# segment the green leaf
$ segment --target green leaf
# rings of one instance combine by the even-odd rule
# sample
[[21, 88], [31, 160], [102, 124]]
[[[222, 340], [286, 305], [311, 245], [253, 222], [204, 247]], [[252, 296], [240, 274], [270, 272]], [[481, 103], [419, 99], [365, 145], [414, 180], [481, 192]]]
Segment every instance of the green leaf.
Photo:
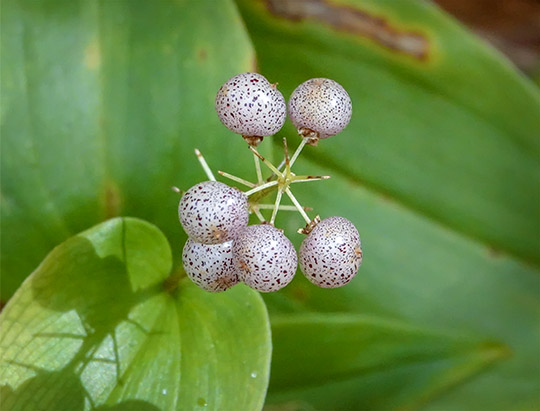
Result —
[[[1, 155], [1, 229], [5, 240], [2, 245], [1, 297], [6, 301], [52, 248], [72, 235], [112, 216], [127, 215], [143, 218], [159, 226], [177, 250], [186, 239], [176, 217], [178, 195], [169, 189], [174, 185], [185, 190], [205, 178], [193, 153], [195, 146], [202, 150], [213, 167], [237, 172], [246, 167], [236, 163], [238, 149], [246, 150], [242, 140], [225, 129], [216, 117], [213, 103], [216, 91], [228, 77], [253, 67], [252, 49], [235, 8], [229, 1], [202, 0], [152, 3], [145, 0], [116, 1], [54, 0], [44, 2], [7, 0], [2, 2], [1, 25], [2, 68]], [[174, 252], [176, 266], [182, 253]]]
[[[286, 398], [301, 408], [350, 409], [353, 404], [371, 402], [382, 407], [415, 406], [438, 409], [530, 409], [539, 407], [540, 361], [540, 278], [539, 274], [540, 202], [540, 96], [537, 88], [498, 55], [429, 3], [408, 1], [301, 0], [293, 2], [237, 0], [238, 5], [255, 46], [260, 72], [278, 81], [286, 97], [300, 83], [312, 77], [329, 77], [341, 83], [350, 94], [354, 105], [351, 123], [342, 133], [307, 149], [294, 169], [298, 174], [331, 175], [332, 180], [296, 192], [302, 205], [314, 207], [312, 215], [348, 217], [359, 229], [364, 249], [364, 264], [353, 283], [337, 291], [318, 289], [299, 276], [280, 294], [265, 296], [272, 318], [280, 319], [284, 313], [358, 313], [397, 320], [428, 330], [440, 330], [453, 335], [478, 335], [478, 341], [493, 341], [508, 347], [511, 354], [492, 365], [454, 374], [455, 380], [444, 389], [433, 391], [414, 382], [431, 377], [433, 365], [412, 366], [405, 372], [394, 356], [399, 347], [388, 346], [377, 354], [379, 363], [386, 363], [386, 373], [339, 378], [314, 371], [315, 354], [294, 363], [301, 374], [296, 379], [310, 381], [315, 374], [321, 378]], [[289, 383], [286, 350], [296, 350], [296, 340], [281, 341], [274, 335], [275, 350], [269, 400], [281, 399], [279, 388]], [[281, 217], [278, 223], [291, 233], [304, 222]], [[456, 364], [451, 361], [437, 365], [451, 375]], [[292, 137], [296, 132], [290, 124], [281, 133]], [[464, 364], [475, 364], [475, 350]], [[315, 353], [322, 337], [311, 341]], [[368, 392], [365, 387], [378, 387], [377, 394]], [[458, 350], [460, 341], [449, 340]]]
[[168, 277], [172, 262], [171, 251], [165, 237], [156, 227], [137, 219], [117, 217], [71, 238], [53, 250], [8, 303], [0, 317], [0, 326], [3, 330], [0, 342], [2, 404], [5, 409], [130, 409], [145, 410], [168, 409], [255, 409], [262, 408], [269, 376], [270, 332], [266, 311], [259, 294], [243, 286], [238, 286], [224, 293], [213, 294], [202, 291], [185, 278]]
[[[540, 222], [539, 203], [540, 96], [537, 89], [495, 53], [426, 1], [356, 0], [237, 1], [243, 22], [230, 2], [206, 0], [150, 3], [142, 0], [87, 2], [5, 0], [1, 12], [2, 54], [1, 162], [2, 298], [6, 299], [54, 246], [81, 230], [113, 215], [134, 215], [158, 224], [173, 246], [176, 267], [184, 236], [176, 220], [177, 195], [168, 189], [173, 184], [185, 189], [204, 178], [191, 152], [200, 147], [214, 170], [223, 169], [248, 178], [251, 160], [242, 141], [220, 125], [213, 110], [214, 93], [228, 76], [254, 68], [252, 47], [244, 29], [244, 22], [255, 45], [261, 71], [287, 95], [301, 82], [311, 77], [328, 76], [345, 85], [354, 102], [353, 121], [343, 133], [306, 150], [296, 169], [299, 174], [332, 174], [332, 180], [295, 191], [300, 201], [322, 216], [343, 215], [358, 225], [364, 245], [365, 261], [357, 278], [342, 290], [320, 290], [299, 277], [282, 292], [265, 297], [277, 322], [287, 312], [323, 316], [313, 324], [335, 321], [324, 313], [381, 318], [423, 331], [416, 343], [435, 349], [444, 346], [442, 335], [450, 335], [446, 352], [464, 351], [462, 356], [403, 367], [398, 345], [388, 345], [372, 359], [386, 366], [384, 373], [345, 376], [341, 369], [316, 369], [317, 337], [301, 360], [287, 363], [286, 351], [296, 352], [303, 335], [277, 334], [271, 400], [288, 399], [277, 389], [291, 381], [286, 371], [308, 382], [295, 390], [294, 403], [317, 408], [349, 408], [358, 402], [440, 409], [538, 409], [539, 359]], [[47, 371], [18, 368], [17, 375], [29, 377], [16, 388], [5, 386], [7, 393], [24, 386], [54, 388], [63, 363]], [[80, 401], [86, 398], [84, 381], [71, 371], [62, 376], [63, 386]], [[126, 395], [119, 405], [101, 405], [100, 409], [152, 409], [157, 406]], [[293, 234], [303, 221], [281, 215], [279, 224], [298, 246], [301, 238]], [[107, 327], [123, 313], [105, 289], [112, 315]], [[356, 341], [354, 329], [342, 327], [342, 341]], [[495, 350], [474, 349], [486, 341], [495, 341]], [[373, 327], [374, 338], [382, 339], [385, 327]], [[154, 391], [156, 379], [136, 386]], [[182, 295], [199, 292], [182, 282]], [[39, 354], [24, 361], [39, 368]], [[179, 358], [196, 358], [200, 346]], [[280, 135], [295, 136], [290, 123]], [[361, 369], [366, 358], [359, 356], [353, 366]], [[64, 352], [79, 352], [75, 340]], [[512, 355], [502, 358], [500, 347], [508, 347]], [[108, 359], [113, 343], [102, 343]], [[228, 312], [218, 304], [209, 312]], [[97, 308], [81, 314], [92, 319]], [[153, 324], [149, 313], [140, 320]], [[36, 333], [13, 324], [22, 333]], [[219, 298], [240, 292], [237, 287]], [[140, 357], [151, 366], [154, 358]], [[426, 381], [434, 377], [434, 391]], [[168, 316], [157, 315], [166, 324]]]
[[[346, 409], [408, 409], [417, 407], [462, 379], [470, 376], [509, 354], [508, 347], [489, 341], [480, 341], [477, 337], [448, 334], [411, 326], [407, 324], [370, 315], [348, 314], [301, 314], [290, 316], [275, 316], [272, 320], [274, 347], [274, 356], [271, 386], [273, 393], [271, 402], [283, 403], [301, 408], [306, 405], [299, 402], [299, 398], [306, 397], [323, 409], [337, 408]], [[331, 395], [321, 385], [330, 380], [334, 385], [347, 381], [352, 381], [356, 389], [354, 393], [339, 396]], [[407, 377], [407, 386], [415, 389], [403, 389], [403, 377]], [[290, 368], [291, 363], [301, 363], [302, 367]], [[292, 340], [296, 341], [294, 345], [288, 344]]]

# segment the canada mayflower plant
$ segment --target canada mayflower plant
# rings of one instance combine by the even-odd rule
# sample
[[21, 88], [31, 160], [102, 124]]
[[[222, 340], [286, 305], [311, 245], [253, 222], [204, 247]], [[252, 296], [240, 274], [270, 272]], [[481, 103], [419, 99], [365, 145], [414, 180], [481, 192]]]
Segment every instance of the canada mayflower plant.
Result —
[[[346, 127], [351, 118], [352, 106], [349, 95], [341, 85], [331, 79], [319, 78], [307, 80], [292, 93], [288, 106], [289, 116], [302, 140], [293, 155], [289, 156], [287, 140], [283, 138], [284, 160], [277, 166], [261, 155], [256, 148], [266, 137], [277, 133], [283, 126], [287, 112], [285, 100], [275, 85], [258, 73], [242, 73], [231, 78], [219, 89], [215, 101], [218, 117], [226, 127], [244, 138], [254, 157], [256, 181], [252, 182], [219, 170], [219, 175], [247, 187], [246, 191], [218, 182], [201, 153], [195, 148], [196, 155], [209, 180], [196, 184], [183, 194], [178, 209], [180, 222], [189, 237], [183, 249], [183, 266], [190, 279], [202, 289], [212, 292], [224, 291], [241, 281], [259, 292], [273, 292], [285, 287], [293, 280], [299, 261], [301, 270], [310, 282], [323, 288], [337, 288], [349, 283], [357, 273], [362, 261], [361, 241], [357, 228], [346, 218], [332, 216], [322, 219], [318, 215], [311, 219], [306, 212], [311, 210], [303, 207], [291, 190], [300, 183], [329, 179], [329, 176], [296, 175], [292, 169], [305, 144], [316, 145], [320, 140], [336, 135]], [[306, 236], [297, 255], [293, 245], [280, 228], [274, 225], [279, 210], [298, 211], [307, 224], [297, 231]], [[248, 225], [248, 216], [252, 213], [258, 217], [260, 224]], [[274, 204], [262, 203], [263, 199], [275, 192]], [[263, 179], [261, 162], [268, 168], [270, 175]], [[293, 205], [282, 205], [281, 201], [284, 195], [290, 199]], [[270, 210], [269, 220], [263, 215], [262, 210]]]

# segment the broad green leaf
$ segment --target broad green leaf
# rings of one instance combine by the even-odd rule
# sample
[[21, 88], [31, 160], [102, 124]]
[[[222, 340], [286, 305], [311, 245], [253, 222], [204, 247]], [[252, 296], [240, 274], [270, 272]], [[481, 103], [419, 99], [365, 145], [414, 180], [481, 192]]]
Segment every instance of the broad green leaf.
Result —
[[[431, 377], [434, 365], [412, 366], [405, 371], [394, 358], [396, 346], [379, 353], [381, 363], [387, 361], [385, 373], [338, 379], [330, 375], [286, 398], [303, 409], [349, 408], [362, 400], [390, 407], [423, 407], [437, 409], [530, 409], [539, 407], [540, 365], [540, 278], [539, 274], [540, 202], [540, 98], [538, 89], [501, 58], [430, 4], [410, 1], [237, 1], [254, 44], [261, 73], [279, 81], [286, 96], [301, 82], [314, 77], [329, 77], [343, 84], [353, 100], [353, 119], [344, 132], [307, 149], [295, 167], [298, 174], [332, 175], [332, 180], [298, 189], [297, 196], [303, 205], [315, 207], [311, 215], [348, 217], [359, 229], [365, 253], [360, 273], [350, 285], [338, 290], [318, 289], [299, 276], [283, 293], [264, 296], [273, 318], [282, 318], [283, 313], [350, 312], [398, 320], [427, 330], [440, 329], [457, 336], [477, 334], [479, 341], [493, 341], [508, 347], [511, 354], [489, 367], [467, 368], [477, 357], [464, 358], [464, 372], [454, 373], [452, 361], [438, 364], [440, 373], [447, 372], [454, 382], [436, 391], [413, 382]], [[283, 398], [279, 387], [288, 384], [285, 352], [296, 348], [295, 340], [279, 341], [274, 334], [275, 345], [283, 348], [274, 352], [270, 401]], [[314, 355], [294, 364], [308, 382], [314, 374], [312, 364], [318, 360]], [[304, 222], [281, 216], [280, 224], [291, 234]], [[296, 131], [289, 125], [282, 133], [292, 137]], [[449, 346], [459, 349], [459, 341], [450, 341]], [[378, 397], [364, 389], [373, 386]], [[314, 353], [319, 339], [312, 341]]]
[[[287, 348], [298, 353], [297, 334], [277, 336], [273, 387], [284, 386], [288, 370], [311, 383], [295, 390], [293, 404], [316, 408], [349, 408], [360, 401], [407, 407], [493, 409], [538, 408], [539, 345], [539, 178], [540, 112], [538, 91], [506, 62], [426, 2], [363, 0], [238, 1], [243, 23], [229, 1], [55, 1], [42, 2], [9, 0], [2, 2], [1, 212], [2, 216], [2, 299], [7, 298], [49, 251], [67, 237], [110, 216], [126, 214], [142, 217], [158, 225], [170, 240], [177, 266], [184, 238], [176, 218], [177, 195], [168, 190], [172, 184], [184, 189], [205, 178], [192, 155], [193, 147], [200, 147], [214, 169], [225, 169], [246, 177], [251, 164], [241, 140], [221, 127], [212, 108], [216, 89], [230, 75], [253, 69], [253, 55], [244, 24], [255, 44], [260, 70], [287, 95], [302, 81], [315, 76], [330, 76], [344, 85], [353, 97], [353, 121], [345, 132], [305, 151], [309, 161], [298, 162], [298, 172], [333, 175], [333, 180], [299, 189], [297, 198], [323, 216], [344, 215], [360, 227], [366, 260], [357, 279], [341, 290], [320, 290], [300, 277], [282, 292], [265, 297], [277, 320], [285, 313], [342, 312], [384, 318], [430, 333], [441, 329], [455, 338], [448, 340], [448, 351], [464, 347], [466, 336], [476, 335], [472, 342], [494, 341], [512, 352], [508, 358], [500, 358], [501, 350], [464, 351], [465, 355], [422, 365], [400, 366], [398, 346], [388, 346], [377, 358], [388, 365], [384, 373], [345, 377], [315, 369], [316, 357], [285, 363]], [[36, 369], [21, 385], [55, 388], [58, 368]], [[153, 404], [129, 395], [109, 399], [119, 405], [101, 405], [100, 409], [156, 409]], [[84, 382], [70, 371], [62, 376], [63, 386], [84, 401]], [[280, 215], [281, 224], [298, 245], [300, 238], [293, 233], [302, 221]], [[122, 386], [131, 393], [137, 388], [155, 390], [147, 380]], [[108, 359], [115, 344], [103, 341], [103, 358]], [[271, 400], [290, 399], [276, 388], [271, 390]], [[434, 349], [443, 341], [430, 339], [422, 343]], [[77, 353], [80, 349], [73, 341], [65, 350]], [[290, 124], [280, 135], [295, 136]], [[436, 375], [435, 388], [422, 383]], [[223, 314], [226, 308], [216, 304], [212, 312]], [[184, 295], [199, 292], [185, 284]], [[161, 369], [138, 375], [164, 375]], [[151, 365], [155, 358], [142, 357], [141, 362]], [[322, 377], [318, 384], [311, 384], [313, 374]], [[188, 356], [205, 351], [197, 345]], [[352, 330], [342, 336], [355, 342]], [[17, 376], [30, 371], [18, 367]], [[237, 287], [220, 298], [239, 292]], [[28, 360], [39, 366], [38, 356]], [[395, 403], [384, 401], [395, 394]], [[157, 315], [166, 324], [167, 315]]]
[[[416, 327], [400, 322], [369, 315], [351, 314], [299, 314], [273, 317], [272, 323], [274, 346], [274, 355], [271, 385], [274, 394], [270, 401], [302, 408], [301, 398], [308, 397], [323, 409], [337, 408], [356, 409], [408, 409], [418, 406], [462, 379], [470, 376], [509, 354], [508, 348], [492, 341], [482, 341], [475, 337], [444, 333]], [[330, 395], [319, 386], [328, 381], [336, 383], [353, 380], [356, 389], [354, 393], [342, 396]], [[403, 377], [407, 377], [407, 386], [415, 389], [403, 389]], [[302, 364], [302, 367], [289, 367], [292, 363]], [[292, 340], [296, 341], [294, 345], [288, 344]]]
[[169, 276], [172, 264], [171, 251], [166, 238], [156, 227], [137, 219], [117, 217], [71, 238], [53, 250], [11, 299], [0, 316], [2, 335], [0, 342], [0, 384], [2, 388], [2, 409], [135, 409], [139, 410], [256, 409], [262, 408], [269, 376], [270, 333], [266, 310], [259, 294], [241, 285], [218, 295], [199, 290], [185, 277]]
[[176, 218], [178, 195], [169, 189], [174, 185], [186, 189], [205, 178], [193, 154], [194, 147], [201, 149], [213, 167], [236, 171], [243, 170], [235, 161], [239, 149], [245, 150], [242, 140], [219, 124], [213, 105], [216, 91], [228, 77], [253, 68], [253, 52], [234, 6], [228, 1], [200, 0], [149, 2], [145, 0], [114, 1], [56, 0], [42, 2], [30, 0], [5, 0], [1, 6], [1, 73], [2, 101], [0, 130], [2, 137], [1, 168], [2, 260], [1, 297], [5, 301], [53, 247], [72, 235], [112, 216], [129, 215], [143, 218], [158, 225], [173, 244], [176, 264], [185, 238]]

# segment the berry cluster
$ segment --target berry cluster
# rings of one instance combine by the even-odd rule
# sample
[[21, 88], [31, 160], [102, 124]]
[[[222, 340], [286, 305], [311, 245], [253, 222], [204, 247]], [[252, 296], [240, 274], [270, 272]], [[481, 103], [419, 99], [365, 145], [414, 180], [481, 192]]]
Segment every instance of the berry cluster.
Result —
[[[255, 73], [243, 73], [230, 78], [218, 91], [215, 102], [218, 117], [225, 126], [245, 139], [254, 155], [257, 182], [253, 183], [220, 170], [221, 175], [249, 188], [245, 192], [217, 181], [201, 153], [195, 152], [209, 180], [195, 185], [183, 194], [178, 207], [180, 221], [189, 238], [183, 249], [183, 266], [190, 279], [200, 287], [211, 292], [224, 291], [242, 281], [253, 289], [263, 292], [277, 291], [291, 282], [296, 272], [299, 260], [301, 270], [310, 282], [321, 287], [333, 288], [345, 285], [355, 276], [362, 262], [361, 240], [357, 230], [350, 221], [342, 217], [318, 218], [310, 219], [306, 213], [309, 209], [301, 206], [291, 190], [292, 184], [328, 179], [329, 176], [296, 175], [291, 168], [306, 144], [317, 145], [319, 140], [335, 135], [346, 127], [351, 118], [352, 104], [347, 92], [335, 81], [322, 78], [311, 79], [298, 86], [291, 96], [288, 107], [289, 116], [303, 140], [293, 155], [289, 157], [286, 139], [284, 139], [284, 161], [277, 167], [258, 153], [256, 148], [264, 138], [278, 132], [284, 124], [287, 112], [287, 106], [281, 92], [262, 75]], [[299, 258], [290, 240], [274, 224], [278, 210], [297, 210], [307, 223], [298, 232], [307, 235], [300, 247]], [[277, 193], [273, 204], [264, 204], [260, 201], [275, 190]], [[271, 170], [271, 176], [263, 180], [260, 161]], [[248, 225], [249, 213], [255, 213], [261, 224]], [[260, 210], [272, 209], [271, 218], [267, 221]], [[284, 193], [294, 205], [282, 205], [281, 201]]]

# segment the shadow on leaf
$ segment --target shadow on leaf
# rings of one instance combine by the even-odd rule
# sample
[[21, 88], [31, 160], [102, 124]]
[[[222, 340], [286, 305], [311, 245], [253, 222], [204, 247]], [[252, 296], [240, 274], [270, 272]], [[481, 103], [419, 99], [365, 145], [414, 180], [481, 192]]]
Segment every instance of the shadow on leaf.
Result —
[[126, 221], [122, 220], [117, 232], [118, 242], [113, 235], [113, 240], [99, 238], [94, 243], [83, 235], [75, 236], [54, 250], [44, 261], [35, 273], [32, 284], [33, 298], [44, 308], [62, 313], [70, 313], [72, 320], [66, 328], [51, 332], [47, 331], [33, 333], [33, 339], [72, 339], [81, 340], [79, 347], [69, 358], [69, 353], [61, 353], [70, 361], [59, 369], [50, 370], [14, 361], [7, 361], [11, 365], [34, 371], [35, 375], [24, 382], [14, 390], [7, 386], [2, 387], [2, 404], [7, 409], [83, 409], [87, 402], [92, 409], [109, 410], [153, 410], [158, 408], [148, 402], [130, 400], [111, 406], [98, 405], [108, 398], [107, 392], [115, 387], [95, 389], [85, 385], [88, 378], [82, 378], [83, 373], [91, 374], [90, 379], [104, 378], [104, 373], [110, 373], [113, 366], [116, 385], [122, 385], [122, 373], [129, 367], [129, 361], [119, 354], [118, 327], [127, 324], [148, 336], [154, 334], [128, 316], [136, 307], [163, 290], [160, 282], [137, 291], [133, 290], [130, 266], [126, 257]]

